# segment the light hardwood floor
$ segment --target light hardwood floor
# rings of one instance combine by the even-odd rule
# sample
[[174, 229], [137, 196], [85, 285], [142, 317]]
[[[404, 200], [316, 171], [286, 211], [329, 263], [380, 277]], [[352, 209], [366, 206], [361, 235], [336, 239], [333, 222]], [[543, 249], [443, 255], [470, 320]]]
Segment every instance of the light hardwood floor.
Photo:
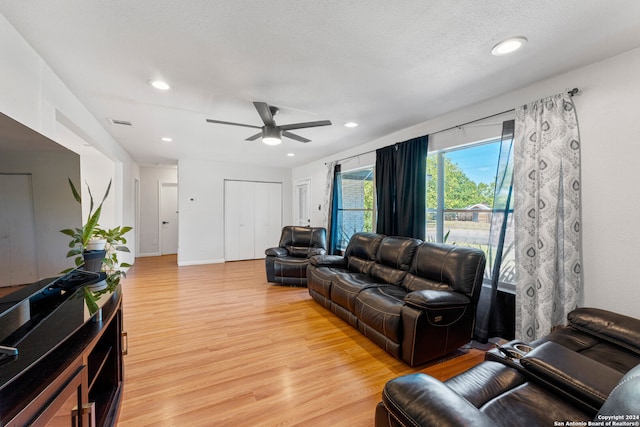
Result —
[[403, 374], [425, 372], [442, 380], [481, 362], [484, 352], [472, 348], [464, 354], [414, 369], [395, 359], [350, 326], [312, 300], [306, 288], [284, 287], [266, 283], [263, 260], [197, 266], [177, 267], [175, 256], [138, 258], [124, 281], [124, 328], [128, 333], [128, 354], [125, 358], [125, 386], [118, 426], [373, 426], [375, 406], [387, 381]]

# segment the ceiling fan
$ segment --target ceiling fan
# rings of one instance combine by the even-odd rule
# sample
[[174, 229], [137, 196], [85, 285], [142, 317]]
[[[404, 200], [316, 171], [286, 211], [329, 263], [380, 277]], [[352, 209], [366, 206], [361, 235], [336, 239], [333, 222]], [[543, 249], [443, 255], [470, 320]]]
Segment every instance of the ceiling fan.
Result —
[[262, 131], [245, 139], [248, 141], [252, 141], [262, 137], [262, 141], [266, 144], [271, 145], [276, 145], [281, 143], [282, 136], [290, 138], [303, 143], [308, 143], [310, 140], [290, 132], [290, 130], [331, 125], [331, 121], [327, 120], [289, 124], [285, 125], [276, 125], [274, 117], [279, 111], [278, 107], [271, 106], [264, 102], [253, 102], [253, 103], [265, 126], [258, 126], [210, 119], [206, 119], [207, 122], [212, 123], [247, 127], [259, 129]]

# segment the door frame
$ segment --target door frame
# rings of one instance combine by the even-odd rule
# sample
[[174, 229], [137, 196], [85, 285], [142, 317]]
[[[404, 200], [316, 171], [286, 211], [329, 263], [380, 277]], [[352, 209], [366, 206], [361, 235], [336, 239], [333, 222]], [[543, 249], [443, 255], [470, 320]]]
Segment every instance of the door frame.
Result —
[[[310, 176], [306, 178], [300, 179], [295, 181], [293, 187], [293, 205], [294, 221], [296, 226], [311, 226], [311, 188], [312, 180]], [[298, 187], [306, 184], [307, 188], [307, 195], [306, 199], [307, 211], [307, 216], [308, 216], [306, 224], [299, 224], [298, 221], [300, 219], [298, 214], [299, 210], [299, 206]]]
[[[163, 186], [175, 186], [178, 192], [178, 183], [176, 182], [158, 181], [158, 237], [158, 255], [163, 256], [163, 242], [162, 219], [163, 193]], [[180, 200], [176, 200], [176, 206], [178, 209], [179, 201]], [[177, 231], [178, 237], [179, 242], [179, 226]]]

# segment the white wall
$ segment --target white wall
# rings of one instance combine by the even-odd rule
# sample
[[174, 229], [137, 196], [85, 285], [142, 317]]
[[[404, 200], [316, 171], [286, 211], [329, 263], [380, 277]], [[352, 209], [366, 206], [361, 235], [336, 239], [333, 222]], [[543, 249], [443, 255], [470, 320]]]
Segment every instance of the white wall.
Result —
[[[453, 112], [322, 160], [294, 169], [292, 175], [293, 180], [311, 176], [313, 181], [312, 190], [312, 206], [322, 202], [326, 171], [325, 162], [344, 158], [501, 112], [577, 86], [583, 93], [574, 97], [579, 123], [582, 147], [583, 246], [584, 252], [585, 305], [612, 310], [640, 318], [640, 287], [637, 282], [640, 275], [640, 230], [636, 218], [640, 210], [637, 170], [640, 159], [640, 111], [636, 104], [640, 98], [640, 48], [623, 54]], [[323, 212], [315, 212], [311, 222], [315, 226], [322, 226]]]
[[139, 256], [155, 256], [161, 253], [159, 245], [160, 239], [159, 231], [160, 227], [159, 208], [159, 187], [160, 183], [177, 183], [177, 167], [140, 167], [140, 213], [139, 236]]
[[[130, 225], [135, 223], [135, 210], [134, 195], [135, 181], [139, 174], [138, 167], [128, 154], [106, 131], [56, 75], [38, 54], [34, 51], [4, 17], [0, 14], [0, 50], [2, 57], [0, 64], [0, 111], [36, 131], [79, 154], [81, 158], [81, 165], [91, 161], [74, 140], [78, 138], [99, 151], [114, 163], [108, 171], [97, 172], [94, 170], [89, 178], [99, 186], [102, 182], [107, 183], [110, 178], [114, 179], [109, 202], [111, 207], [104, 218], [113, 224], [104, 223], [105, 227], [120, 224]], [[135, 237], [128, 235], [128, 247], [133, 250], [136, 246]], [[133, 255], [123, 255], [122, 260], [133, 264]], [[104, 177], [98, 175], [105, 173]]]
[[179, 241], [178, 264], [182, 265], [224, 262], [224, 179], [271, 182], [282, 182], [283, 194], [283, 226], [292, 222], [292, 192], [291, 169], [260, 167], [189, 159], [179, 160], [178, 171], [179, 195]]

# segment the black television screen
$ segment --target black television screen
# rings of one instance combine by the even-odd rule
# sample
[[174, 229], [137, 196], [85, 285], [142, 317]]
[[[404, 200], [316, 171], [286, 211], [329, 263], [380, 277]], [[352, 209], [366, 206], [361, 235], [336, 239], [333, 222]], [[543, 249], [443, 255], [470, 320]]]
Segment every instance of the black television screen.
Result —
[[80, 156], [0, 112], [0, 288], [37, 282], [41, 279], [60, 275], [63, 270], [73, 266], [73, 260], [66, 257], [70, 238], [59, 232], [63, 229], [80, 227], [82, 223], [81, 206], [74, 199], [68, 186], [68, 178], [80, 184]]

